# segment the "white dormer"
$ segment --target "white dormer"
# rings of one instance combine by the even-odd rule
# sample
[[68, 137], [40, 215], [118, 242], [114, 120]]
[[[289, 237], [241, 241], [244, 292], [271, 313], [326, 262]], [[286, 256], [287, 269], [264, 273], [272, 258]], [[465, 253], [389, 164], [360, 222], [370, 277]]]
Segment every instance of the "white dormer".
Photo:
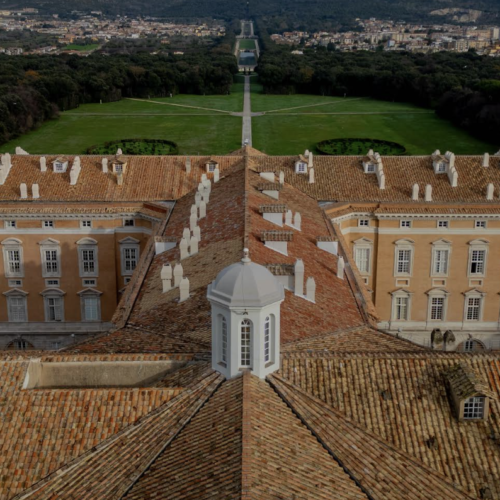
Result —
[[114, 174], [119, 175], [123, 175], [126, 173], [127, 161], [123, 158], [119, 156], [116, 156], [112, 161], [112, 169]]
[[68, 159], [64, 157], [60, 157], [58, 158], [52, 162], [53, 165], [53, 169], [54, 173], [63, 173], [67, 171], [69, 163]]
[[211, 173], [215, 172], [215, 170], [219, 168], [219, 164], [215, 161], [213, 160], [211, 160], [206, 163], [206, 171], [207, 173]]
[[250, 261], [248, 249], [244, 249], [244, 258], [239, 262], [223, 269], [208, 287], [207, 296], [212, 308], [212, 367], [229, 379], [239, 375], [242, 370], [249, 370], [262, 379], [279, 369], [280, 363], [280, 306], [285, 297], [283, 285], [266, 268]]
[[307, 174], [308, 172], [308, 160], [305, 156], [300, 155], [298, 160], [295, 163], [295, 172], [299, 174]]
[[379, 153], [374, 153], [373, 150], [369, 150], [363, 162], [363, 166], [364, 172], [368, 174], [375, 173], [379, 170], [383, 169], [381, 157]]

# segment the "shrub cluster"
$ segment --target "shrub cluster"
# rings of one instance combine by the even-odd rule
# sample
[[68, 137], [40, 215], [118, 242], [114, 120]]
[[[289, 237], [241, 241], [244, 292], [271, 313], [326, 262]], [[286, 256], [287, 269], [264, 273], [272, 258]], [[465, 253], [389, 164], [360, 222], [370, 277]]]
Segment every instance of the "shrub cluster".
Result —
[[394, 155], [402, 155], [406, 154], [406, 148], [402, 145], [395, 142], [365, 138], [342, 138], [338, 139], [332, 139], [321, 141], [316, 146], [318, 152], [325, 155], [356, 156], [365, 155], [371, 149], [375, 152], [385, 156]]
[[173, 141], [157, 139], [123, 139], [125, 140], [108, 141], [101, 145], [97, 145], [87, 148], [87, 154], [94, 155], [115, 155], [118, 149], [122, 150], [123, 154], [130, 155], [177, 155], [179, 150], [177, 144]]

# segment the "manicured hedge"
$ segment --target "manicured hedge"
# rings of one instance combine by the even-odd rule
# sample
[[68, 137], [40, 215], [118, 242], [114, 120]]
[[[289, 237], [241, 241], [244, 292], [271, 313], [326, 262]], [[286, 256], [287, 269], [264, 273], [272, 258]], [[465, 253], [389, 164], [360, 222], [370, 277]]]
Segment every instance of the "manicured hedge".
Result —
[[365, 138], [342, 138], [326, 140], [317, 143], [316, 147], [319, 153], [326, 155], [355, 156], [365, 155], [370, 149], [383, 155], [402, 155], [406, 154], [406, 149], [403, 145], [389, 141]]
[[99, 145], [93, 146], [87, 149], [87, 154], [94, 155], [115, 155], [118, 149], [122, 150], [123, 154], [130, 155], [174, 155], [178, 154], [178, 147], [176, 143], [168, 140], [154, 139], [127, 139], [123, 140], [111, 141]]

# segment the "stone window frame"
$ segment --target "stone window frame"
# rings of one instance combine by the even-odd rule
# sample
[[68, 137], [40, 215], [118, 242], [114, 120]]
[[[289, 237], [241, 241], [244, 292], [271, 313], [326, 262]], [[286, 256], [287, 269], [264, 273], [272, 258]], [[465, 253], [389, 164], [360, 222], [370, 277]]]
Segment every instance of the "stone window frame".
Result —
[[[99, 277], [99, 270], [98, 247], [98, 243], [95, 239], [89, 238], [82, 238], [76, 242], [78, 251], [79, 271], [81, 278], [91, 277], [95, 278]], [[84, 267], [84, 251], [94, 251], [94, 270], [91, 272], [85, 272]]]
[[362, 218], [358, 219], [358, 227], [370, 227], [370, 219], [365, 218]]
[[[477, 278], [486, 277], [487, 271], [487, 266], [489, 246], [489, 241], [481, 239], [476, 239], [478, 240], [473, 240], [468, 243], [469, 247], [469, 251], [467, 267], [467, 277], [472, 278]], [[484, 251], [483, 272], [479, 273], [475, 272], [474, 274], [471, 270], [473, 254], [474, 251]]]
[[94, 222], [90, 219], [80, 220], [80, 227], [81, 229], [85, 229], [92, 228], [93, 224], [91, 223]]
[[[473, 323], [477, 323], [483, 321], [484, 305], [486, 293], [478, 289], [473, 289], [464, 293], [464, 303], [463, 322]], [[476, 319], [467, 319], [469, 308], [470, 307], [469, 303], [469, 299], [479, 299], [478, 318]]]
[[412, 221], [408, 219], [404, 219], [400, 220], [400, 228], [403, 229], [410, 229], [412, 226]]
[[295, 167], [295, 172], [298, 174], [307, 174], [308, 170], [308, 164], [305, 162], [300, 160], [296, 162]]
[[42, 223], [42, 228], [45, 229], [52, 229], [56, 226], [55, 225], [53, 220], [43, 220]]
[[[371, 276], [372, 272], [373, 241], [368, 238], [360, 238], [360, 239], [353, 241], [353, 259], [358, 269], [359, 274], [362, 276]], [[357, 250], [368, 250], [368, 268], [365, 272], [361, 270], [358, 265], [357, 254]]]
[[[8, 322], [28, 322], [28, 310], [27, 297], [29, 293], [17, 288], [15, 288], [3, 293], [6, 298], [7, 306]], [[12, 299], [21, 299], [24, 310], [24, 319], [13, 319], [12, 308]]]
[[[7, 238], [1, 242], [3, 255], [4, 269], [4, 274], [6, 278], [24, 278], [24, 264], [23, 245], [22, 241], [16, 238]], [[9, 252], [14, 251], [19, 251], [19, 272], [12, 272], [10, 269], [10, 265]]]
[[225, 316], [219, 313], [218, 317], [218, 321], [220, 328], [220, 362], [223, 366], [227, 366], [228, 362], [229, 350], [229, 337], [228, 324], [227, 320]]
[[[140, 258], [140, 241], [132, 237], [128, 237], [119, 241], [120, 247], [120, 258], [121, 276], [132, 276], [139, 262]], [[125, 253], [127, 249], [136, 249], [136, 267], [132, 270], [127, 270], [125, 264]]]
[[[441, 323], [445, 322], [447, 318], [448, 302], [448, 298], [450, 294], [448, 291], [442, 288], [435, 288], [425, 293], [428, 295], [427, 320], [428, 323], [432, 323], [434, 322]], [[432, 299], [437, 298], [443, 299], [442, 310], [442, 319], [432, 319], [432, 306], [433, 308]]]
[[[399, 289], [391, 293], [392, 297], [391, 304], [391, 321], [395, 322], [404, 321], [410, 321], [411, 316], [412, 296], [412, 292], [404, 289]], [[397, 318], [397, 299], [404, 298], [407, 300], [406, 313], [406, 319]]]
[[[395, 247], [394, 256], [394, 277], [412, 277], [413, 268], [414, 266], [415, 242], [410, 239], [401, 239], [394, 242]], [[410, 251], [409, 268], [409, 272], [402, 272], [398, 271], [399, 257], [399, 251]]]
[[17, 221], [15, 220], [5, 220], [4, 223], [4, 228], [7, 229], [16, 229], [17, 227]]
[[[465, 420], [484, 420], [485, 412], [487, 408], [486, 400], [486, 396], [473, 396], [464, 400], [463, 401], [463, 411], [462, 418]], [[470, 406], [470, 408], [466, 407]]]
[[[40, 293], [44, 299], [44, 304], [45, 322], [55, 323], [64, 322], [65, 320], [65, 302], [64, 297], [66, 293], [60, 289], [56, 288], [49, 288]], [[50, 319], [50, 299], [60, 299], [60, 315], [59, 319]]]
[[477, 229], [486, 229], [487, 227], [487, 221], [485, 220], [475, 220], [474, 223], [474, 228]]
[[[101, 295], [104, 293], [92, 288], [87, 288], [77, 293], [80, 297], [81, 317], [81, 321], [86, 323], [93, 322], [98, 322], [102, 321], [101, 302]], [[97, 319], [87, 319], [85, 312], [85, 299], [90, 297], [90, 298], [97, 299]]]
[[441, 219], [436, 221], [436, 228], [441, 229], [449, 229], [450, 227], [450, 221], [447, 219]]
[[[40, 245], [41, 262], [42, 264], [42, 278], [61, 278], [62, 273], [61, 264], [61, 251], [60, 242], [52, 238], [48, 238], [37, 243]], [[53, 272], [47, 271], [46, 251], [56, 251], [57, 271]]]
[[[253, 342], [254, 330], [253, 323], [250, 319], [246, 318], [240, 322], [239, 327], [239, 363], [240, 369], [252, 369], [253, 365], [253, 358], [252, 354], [253, 348]], [[244, 345], [243, 338], [244, 333], [243, 329], [246, 325], [249, 329], [248, 334], [248, 364], [243, 364], [244, 358], [244, 354], [243, 349]], [[245, 360], [247, 357], [245, 355]]]
[[[431, 264], [430, 277], [449, 277], [451, 259], [452, 247], [452, 242], [444, 239], [440, 239], [431, 243], [432, 247]], [[437, 251], [448, 251], [447, 259], [446, 272], [436, 272], [435, 269], [437, 262]]]

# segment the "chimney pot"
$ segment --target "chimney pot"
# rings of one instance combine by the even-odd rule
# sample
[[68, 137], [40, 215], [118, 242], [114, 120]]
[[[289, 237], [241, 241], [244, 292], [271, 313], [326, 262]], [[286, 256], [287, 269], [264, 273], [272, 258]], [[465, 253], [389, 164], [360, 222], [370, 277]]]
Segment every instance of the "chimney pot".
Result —
[[191, 232], [189, 228], [184, 228], [183, 232], [183, 236], [182, 237], [186, 239], [186, 240], [190, 238], [190, 236]]
[[294, 268], [295, 279], [294, 280], [294, 294], [298, 296], [303, 296], [304, 284], [304, 264], [302, 259], [297, 259]]
[[485, 153], [483, 156], [483, 161], [482, 166], [486, 168], [489, 167], [489, 153]]
[[33, 199], [37, 199], [40, 197], [39, 190], [39, 185], [37, 184], [33, 184], [32, 187], [32, 195]]
[[314, 173], [314, 169], [312, 166], [309, 170], [309, 183], [311, 184], [315, 182]]
[[337, 269], [337, 277], [340, 279], [344, 279], [345, 262], [343, 257], [341, 255], [338, 260]]
[[201, 219], [206, 217], [206, 204], [205, 200], [203, 200], [200, 202], [199, 213], [199, 218]]
[[40, 166], [41, 172], [45, 172], [47, 171], [46, 158], [44, 157], [40, 157]]
[[171, 265], [168, 263], [163, 266], [163, 267], [161, 271], [161, 276], [163, 292], [164, 293], [172, 289], [172, 269]]
[[313, 277], [308, 277], [306, 284], [306, 299], [312, 302], [316, 302], [315, 301], [316, 284]]
[[102, 172], [104, 173], [108, 173], [108, 160], [107, 158], [103, 158], [102, 161]]
[[198, 190], [195, 195], [195, 203], [198, 208], [202, 199], [201, 193]]
[[292, 226], [292, 211], [288, 209], [285, 215], [285, 224], [289, 226]]
[[190, 229], [192, 232], [197, 225], [197, 219], [198, 221], [196, 214], [191, 214], [190, 219]]
[[188, 257], [189, 257], [188, 247], [188, 243], [187, 239], [183, 238], [182, 237], [180, 244], [179, 243], [180, 255], [180, 259], [183, 260]]
[[487, 190], [486, 199], [489, 200], [493, 200], [494, 194], [494, 187], [493, 183], [489, 183], [487, 186]]
[[299, 212], [296, 212], [294, 218], [294, 225], [292, 226], [296, 227], [294, 228], [300, 231], [301, 229], [301, 216]]
[[425, 188], [425, 201], [428, 202], [432, 201], [432, 185], [428, 184], [427, 184]]
[[200, 226], [196, 226], [193, 231], [193, 236], [195, 236], [199, 243], [201, 240], [201, 231]]
[[218, 167], [214, 169], [214, 183], [215, 183], [219, 182], [220, 178], [220, 171]]
[[418, 184], [414, 184], [412, 190], [412, 200], [417, 201], [418, 201], [419, 197], [419, 186]]
[[197, 210], [198, 212], [196, 204], [195, 204], [191, 206], [191, 215], [193, 214], [197, 214]]
[[179, 286], [183, 276], [183, 268], [181, 264], [177, 263], [174, 268], [173, 272], [174, 280], [174, 285], [175, 287]]
[[180, 282], [179, 286], [180, 294], [179, 302], [183, 302], [189, 298], [189, 281], [187, 278], [183, 278]]
[[21, 199], [27, 199], [28, 197], [27, 185], [25, 183], [21, 183], [20, 188], [20, 195]]
[[191, 256], [197, 254], [199, 250], [199, 241], [196, 236], [192, 236], [190, 239], [190, 254]]

